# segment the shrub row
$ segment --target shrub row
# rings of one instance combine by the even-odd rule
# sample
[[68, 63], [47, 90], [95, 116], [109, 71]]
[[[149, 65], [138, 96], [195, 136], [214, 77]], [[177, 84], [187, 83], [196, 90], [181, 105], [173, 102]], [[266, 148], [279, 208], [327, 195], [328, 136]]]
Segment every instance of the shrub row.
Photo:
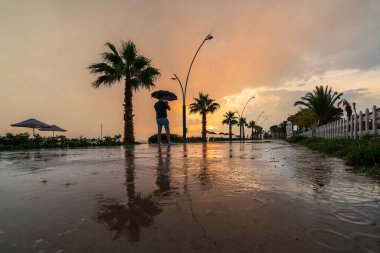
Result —
[[3, 136], [0, 135], [0, 150], [15, 149], [43, 148], [56, 148], [79, 147], [104, 146], [121, 145], [121, 135], [115, 135], [114, 137], [106, 136], [104, 138], [100, 139], [80, 137], [71, 139], [64, 136], [48, 137], [42, 137], [38, 134], [33, 138], [31, 138], [29, 133], [24, 133], [16, 134], [8, 133]]
[[295, 136], [288, 139], [287, 141], [291, 143], [295, 143], [303, 145], [313, 150], [315, 150], [344, 159], [347, 163], [349, 165], [360, 167], [366, 171], [373, 173], [380, 174], [380, 140], [377, 136], [373, 135], [365, 135], [360, 138], [348, 138], [334, 139], [314, 138], [310, 138], [302, 136]]

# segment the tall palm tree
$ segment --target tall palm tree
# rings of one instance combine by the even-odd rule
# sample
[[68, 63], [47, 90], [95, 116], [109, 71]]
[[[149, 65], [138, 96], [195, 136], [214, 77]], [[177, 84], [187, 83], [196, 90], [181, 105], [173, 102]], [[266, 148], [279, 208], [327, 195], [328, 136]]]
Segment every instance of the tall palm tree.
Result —
[[133, 95], [133, 91], [137, 92], [140, 89], [151, 89], [155, 85], [154, 83], [160, 75], [159, 70], [151, 66], [151, 60], [139, 54], [134, 43], [130, 40], [126, 42], [122, 42], [119, 52], [112, 43], [108, 42], [105, 45], [109, 50], [101, 54], [103, 62], [99, 63], [91, 64], [88, 68], [92, 74], [99, 75], [92, 85], [95, 88], [102, 86], [110, 87], [124, 79], [124, 143], [128, 144], [135, 142], [133, 120], [133, 106], [132, 101]]
[[[349, 102], [345, 99], [341, 99], [343, 100], [339, 101], [337, 105], [340, 107], [341, 105], [343, 106], [345, 111], [346, 111], [346, 114], [348, 121], [351, 121], [351, 117], [353, 112], [352, 107]], [[355, 102], [354, 104], [353, 102], [354, 106], [355, 108], [356, 106]], [[356, 108], [355, 109], [356, 111]]]
[[248, 121], [248, 126], [246, 127], [251, 128], [251, 139], [253, 139], [255, 126], [256, 126], [256, 122], [252, 120], [249, 122]]
[[335, 91], [333, 92], [329, 86], [324, 87], [323, 85], [319, 86], [316, 86], [315, 90], [311, 93], [312, 92], [307, 92], [304, 97], [294, 103], [294, 106], [300, 105], [310, 109], [314, 111], [318, 118], [318, 125], [320, 126], [337, 119], [341, 117], [343, 112], [341, 108], [337, 108], [333, 105], [342, 97], [343, 93], [339, 93]]
[[235, 112], [231, 111], [228, 111], [223, 115], [224, 119], [222, 122], [223, 126], [224, 124], [228, 124], [229, 126], [229, 139], [232, 140], [232, 126], [237, 124], [238, 123], [237, 118], [235, 115]]
[[202, 138], [204, 142], [207, 141], [206, 132], [207, 119], [206, 117], [207, 113], [211, 113], [212, 114], [221, 107], [218, 103], [214, 102], [215, 101], [214, 99], [210, 99], [208, 94], [203, 94], [201, 91], [198, 98], [194, 98], [195, 102], [191, 104], [190, 105], [190, 114], [196, 113], [200, 113], [202, 117]]
[[246, 139], [245, 138], [245, 133], [244, 126], [247, 126], [247, 123], [246, 118], [242, 117], [240, 117], [238, 123], [239, 128], [240, 126], [240, 138]]

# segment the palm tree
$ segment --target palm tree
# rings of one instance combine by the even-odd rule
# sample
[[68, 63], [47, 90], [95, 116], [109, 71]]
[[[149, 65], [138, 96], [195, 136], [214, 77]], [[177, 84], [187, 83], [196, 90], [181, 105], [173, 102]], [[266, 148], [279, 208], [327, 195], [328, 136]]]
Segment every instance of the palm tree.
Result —
[[279, 134], [279, 126], [277, 125], [273, 125], [269, 128], [275, 139], [277, 139]]
[[[351, 121], [351, 117], [353, 112], [352, 107], [349, 102], [345, 99], [343, 99], [337, 103], [338, 107], [343, 106], [345, 111], [346, 111], [346, 113], [348, 121]], [[356, 104], [354, 103], [353, 102], [355, 110], [356, 111]], [[356, 114], [356, 112], [354, 113]]]
[[332, 88], [329, 88], [329, 86], [324, 87], [323, 85], [320, 86], [316, 86], [315, 90], [311, 94], [311, 92], [306, 93], [304, 97], [301, 97], [301, 100], [295, 102], [294, 106], [300, 105], [310, 109], [314, 111], [317, 116], [319, 121], [318, 124], [319, 126], [338, 119], [342, 116], [342, 109], [334, 107], [334, 105], [341, 97], [344, 93], [339, 93], [335, 91], [333, 93]]
[[91, 64], [88, 68], [92, 74], [99, 75], [92, 85], [95, 88], [102, 86], [110, 87], [124, 79], [124, 143], [134, 143], [135, 139], [134, 137], [133, 114], [133, 106], [132, 101], [133, 95], [133, 91], [137, 92], [140, 89], [151, 89], [155, 85], [154, 83], [160, 75], [159, 70], [151, 66], [151, 60], [139, 54], [134, 43], [130, 40], [122, 43], [121, 49], [118, 51], [112, 43], [108, 42], [104, 45], [110, 50], [101, 54], [103, 62], [99, 63]]
[[215, 101], [214, 99], [210, 99], [208, 94], [203, 94], [201, 91], [198, 98], [194, 98], [195, 102], [191, 104], [190, 105], [190, 114], [196, 113], [200, 113], [202, 116], [202, 138], [205, 143], [207, 141], [206, 132], [207, 119], [206, 118], [207, 113], [211, 113], [212, 114], [221, 107], [218, 103], [214, 102]]
[[238, 126], [240, 126], [240, 138], [246, 139], [245, 138], [245, 133], [244, 126], [247, 126], [247, 123], [246, 118], [240, 117], [239, 119]]
[[258, 139], [262, 139], [263, 128], [260, 126], [256, 125], [256, 128], [255, 126], [257, 134], [258, 138]]
[[256, 126], [256, 122], [252, 120], [249, 122], [248, 121], [248, 126], [246, 127], [251, 128], [251, 139], [253, 139], [255, 126]]
[[229, 126], [229, 139], [232, 140], [232, 125], [236, 125], [238, 123], [237, 118], [235, 115], [235, 112], [231, 111], [227, 111], [223, 116], [224, 116], [224, 120], [222, 122], [223, 126], [224, 124], [228, 124]]

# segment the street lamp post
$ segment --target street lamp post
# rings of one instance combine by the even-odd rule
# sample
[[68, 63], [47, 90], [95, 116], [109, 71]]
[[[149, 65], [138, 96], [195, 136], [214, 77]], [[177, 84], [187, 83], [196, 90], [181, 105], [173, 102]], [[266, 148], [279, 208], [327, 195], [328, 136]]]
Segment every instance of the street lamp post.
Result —
[[[248, 100], [244, 106], [241, 115], [237, 109], [234, 110], [238, 113], [240, 119], [241, 118], [242, 118], [246, 107], [250, 101], [254, 98], [256, 97], [252, 96], [248, 99]], [[241, 128], [245, 126], [240, 126], [240, 132], [242, 132], [241, 129]], [[245, 139], [245, 136], [243, 136], [243, 139]], [[240, 133], [240, 135], [243, 135], [241, 133]], [[241, 139], [242, 136], [241, 136], [240, 136]]]
[[198, 48], [193, 58], [188, 71], [186, 79], [185, 86], [182, 85], [182, 83], [179, 78], [175, 73], [173, 73], [174, 77], [170, 78], [173, 80], [177, 80], [178, 81], [181, 88], [182, 95], [183, 99], [183, 104], [182, 108], [183, 116], [183, 142], [186, 142], [186, 135], [187, 131], [186, 124], [186, 97], [188, 82], [192, 66], [198, 53], [203, 45], [207, 40], [209, 40], [213, 39], [213, 36], [210, 34], [208, 34], [202, 42]]
[[263, 113], [264, 115], [264, 111], [262, 111], [258, 117], [256, 121], [258, 124], [258, 121], [260, 118]]

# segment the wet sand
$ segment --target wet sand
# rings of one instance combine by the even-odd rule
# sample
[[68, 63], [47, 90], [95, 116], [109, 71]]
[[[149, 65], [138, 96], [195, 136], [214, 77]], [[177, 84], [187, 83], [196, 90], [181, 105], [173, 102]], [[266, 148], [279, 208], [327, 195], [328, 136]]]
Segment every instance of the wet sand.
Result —
[[340, 160], [322, 155], [302, 147], [289, 145], [284, 142], [262, 143], [246, 143], [177, 144], [170, 147], [144, 144], [133, 147], [5, 152], [0, 152], [0, 252], [261, 252], [380, 252], [380, 183], [378, 179], [354, 173]]

